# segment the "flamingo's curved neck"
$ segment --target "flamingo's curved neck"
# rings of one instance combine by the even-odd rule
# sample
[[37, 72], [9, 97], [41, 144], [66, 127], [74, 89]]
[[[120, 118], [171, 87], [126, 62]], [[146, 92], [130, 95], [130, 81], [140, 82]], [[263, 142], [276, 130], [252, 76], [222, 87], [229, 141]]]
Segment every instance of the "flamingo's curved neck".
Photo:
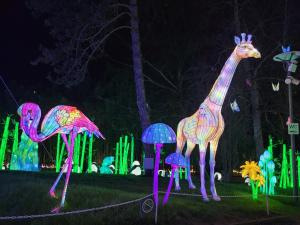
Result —
[[41, 142], [48, 138], [45, 134], [41, 133], [38, 134], [37, 131], [38, 126], [40, 121], [41, 115], [40, 109], [39, 111], [38, 109], [37, 114], [33, 119], [33, 120], [29, 126], [29, 136], [32, 141], [37, 142]]

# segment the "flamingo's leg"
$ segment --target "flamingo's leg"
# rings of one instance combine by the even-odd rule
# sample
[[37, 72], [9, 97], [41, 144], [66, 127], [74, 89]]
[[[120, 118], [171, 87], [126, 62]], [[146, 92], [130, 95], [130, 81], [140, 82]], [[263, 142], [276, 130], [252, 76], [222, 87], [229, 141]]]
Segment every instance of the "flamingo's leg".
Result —
[[69, 158], [67, 158], [67, 160], [65, 164], [63, 166], [59, 174], [54, 183], [49, 192], [51, 197], [56, 198], [55, 191], [55, 189], [57, 185], [60, 180], [64, 170], [65, 170], [66, 165], [67, 166]]
[[55, 213], [59, 212], [60, 208], [62, 208], [64, 205], [67, 188], [71, 171], [72, 169], [72, 163], [74, 143], [74, 140], [77, 134], [77, 130], [76, 129], [75, 131], [73, 127], [73, 131], [70, 135], [71, 135], [71, 146], [69, 145], [65, 134], [62, 135], [63, 138], [66, 144], [66, 147], [68, 151], [68, 157], [67, 162], [68, 167], [66, 175], [65, 185], [63, 190], [61, 202], [60, 206], [57, 207], [52, 210], [51, 212]]
[[205, 202], [209, 201], [206, 191], [205, 184], [205, 159], [207, 143], [205, 144], [199, 144], [200, 158], [199, 164], [200, 168], [200, 175], [201, 189], [200, 189], [202, 196], [203, 201]]
[[213, 200], [218, 201], [222, 200], [221, 199], [218, 195], [216, 191], [215, 184], [214, 172], [215, 164], [215, 157], [218, 144], [218, 140], [215, 140], [210, 143], [210, 176], [210, 192], [211, 190]]
[[72, 169], [73, 153], [74, 148], [74, 144], [75, 138], [77, 134], [77, 130], [73, 128], [73, 130], [71, 134], [71, 146], [69, 146], [69, 156], [68, 167], [66, 175], [65, 185], [63, 190], [61, 203], [61, 207], [63, 207], [65, 202], [65, 198], [69, 181], [70, 176]]
[[187, 141], [187, 149], [185, 155], [186, 162], [187, 176], [187, 180], [189, 184], [189, 188], [191, 189], [195, 189], [196, 188], [192, 181], [190, 169], [190, 156], [192, 152], [195, 147], [195, 144], [189, 141]]
[[[69, 156], [67, 159], [67, 160], [63, 166], [63, 167], [60, 172], [57, 178], [54, 183], [49, 192], [51, 197], [56, 197], [55, 193], [55, 189], [61, 178], [63, 174], [63, 172], [65, 168], [68, 164], [69, 160]], [[62, 133], [62, 135], [61, 133], [64, 142], [65, 142], [68, 153], [69, 153], [68, 141], [66, 136], [67, 135]]]

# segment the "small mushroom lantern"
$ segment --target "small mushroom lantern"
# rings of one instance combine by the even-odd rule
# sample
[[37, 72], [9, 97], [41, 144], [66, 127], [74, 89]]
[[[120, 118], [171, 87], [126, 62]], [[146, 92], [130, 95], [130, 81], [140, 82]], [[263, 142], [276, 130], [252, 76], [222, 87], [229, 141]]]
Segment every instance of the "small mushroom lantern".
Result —
[[173, 153], [169, 155], [168, 155], [166, 159], [165, 158], [165, 163], [171, 165], [172, 169], [170, 180], [169, 182], [167, 191], [164, 197], [163, 204], [166, 204], [168, 200], [170, 192], [172, 187], [174, 176], [175, 170], [180, 167], [186, 167], [186, 161], [184, 156], [180, 153]]
[[176, 143], [176, 135], [172, 128], [169, 126], [163, 123], [156, 123], [151, 125], [145, 130], [144, 131], [142, 135], [142, 142], [148, 144], [155, 144], [156, 149], [155, 160], [154, 172], [153, 185], [153, 191], [154, 199], [156, 206], [158, 203], [158, 173], [160, 158], [160, 151], [163, 146], [163, 144], [168, 143]]

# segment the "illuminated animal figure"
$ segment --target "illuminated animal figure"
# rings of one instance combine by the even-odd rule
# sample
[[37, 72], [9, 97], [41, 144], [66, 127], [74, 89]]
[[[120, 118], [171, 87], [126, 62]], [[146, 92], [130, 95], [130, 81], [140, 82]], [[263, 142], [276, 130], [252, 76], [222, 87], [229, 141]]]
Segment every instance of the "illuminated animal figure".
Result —
[[[68, 158], [56, 180], [50, 190], [50, 195], [55, 198], [55, 189], [63, 173], [66, 166], [67, 166], [67, 171], [66, 175], [65, 184], [62, 195], [61, 203], [59, 207], [53, 209], [52, 212], [58, 212], [60, 208], [64, 206], [65, 199], [70, 175], [72, 168], [74, 141], [77, 134], [82, 132], [86, 132], [90, 135], [94, 135], [98, 137], [105, 139], [95, 124], [90, 121], [86, 116], [75, 107], [69, 106], [60, 105], [53, 108], [46, 114], [42, 123], [40, 133], [37, 132], [37, 128], [39, 124], [41, 116], [41, 112], [40, 108], [37, 104], [33, 103], [23, 103], [18, 109], [18, 113], [21, 118], [20, 125], [22, 129], [26, 134], [31, 139], [35, 142], [41, 142], [54, 135], [58, 133], [61, 134], [67, 148], [68, 154]], [[70, 134], [71, 140], [70, 145], [69, 145], [66, 134]]]
[[111, 167], [112, 163], [113, 165], [114, 160], [114, 156], [108, 156], [104, 158], [102, 162], [102, 164], [100, 168], [100, 174], [113, 174], [114, 172]]
[[[177, 129], [177, 147], [176, 152], [181, 153], [186, 142], [187, 144], [187, 148], [185, 154], [188, 175], [187, 178], [189, 184], [189, 188], [194, 189], [195, 187], [191, 179], [190, 166], [190, 156], [197, 143], [199, 145], [200, 159], [199, 163], [200, 169], [201, 192], [203, 201], [209, 201], [205, 187], [205, 157], [208, 144], [210, 142], [210, 189], [212, 194], [212, 198], [216, 201], [220, 201], [220, 198], [217, 194], [215, 187], [214, 177], [215, 157], [220, 136], [222, 135], [224, 128], [224, 121], [221, 112], [222, 106], [237, 66], [242, 59], [251, 57], [260, 58], [261, 56], [258, 50], [254, 48], [251, 42], [251, 35], [247, 35], [247, 40], [245, 40], [246, 34], [241, 33], [242, 41], [239, 37], [235, 37], [235, 42], [237, 45], [231, 55], [227, 60], [220, 74], [214, 84], [209, 94], [196, 112], [192, 116], [185, 118], [179, 122]], [[176, 190], [180, 190], [178, 174], [177, 170], [175, 179], [176, 185]]]

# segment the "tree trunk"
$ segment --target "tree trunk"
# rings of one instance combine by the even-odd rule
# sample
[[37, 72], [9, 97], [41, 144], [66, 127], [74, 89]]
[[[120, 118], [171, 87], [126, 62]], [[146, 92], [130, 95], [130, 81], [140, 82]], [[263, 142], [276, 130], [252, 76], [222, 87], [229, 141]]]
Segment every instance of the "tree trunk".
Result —
[[[130, 0], [131, 22], [131, 31], [132, 51], [132, 55], [134, 75], [135, 84], [136, 92], [136, 98], [137, 104], [141, 125], [142, 130], [144, 130], [150, 125], [150, 121], [148, 109], [146, 101], [144, 82], [143, 71], [142, 60], [142, 56], [140, 44], [139, 25], [138, 13], [137, 8], [137, 0]], [[153, 156], [153, 153], [147, 145], [144, 145], [145, 151], [145, 157], [149, 157]]]
[[261, 157], [260, 156], [264, 151], [263, 137], [262, 133], [261, 118], [261, 111], [259, 105], [259, 93], [257, 89], [257, 85], [255, 81], [252, 83], [251, 92], [250, 90], [251, 96], [252, 114], [253, 128], [253, 132], [256, 149], [256, 150], [257, 157]]

